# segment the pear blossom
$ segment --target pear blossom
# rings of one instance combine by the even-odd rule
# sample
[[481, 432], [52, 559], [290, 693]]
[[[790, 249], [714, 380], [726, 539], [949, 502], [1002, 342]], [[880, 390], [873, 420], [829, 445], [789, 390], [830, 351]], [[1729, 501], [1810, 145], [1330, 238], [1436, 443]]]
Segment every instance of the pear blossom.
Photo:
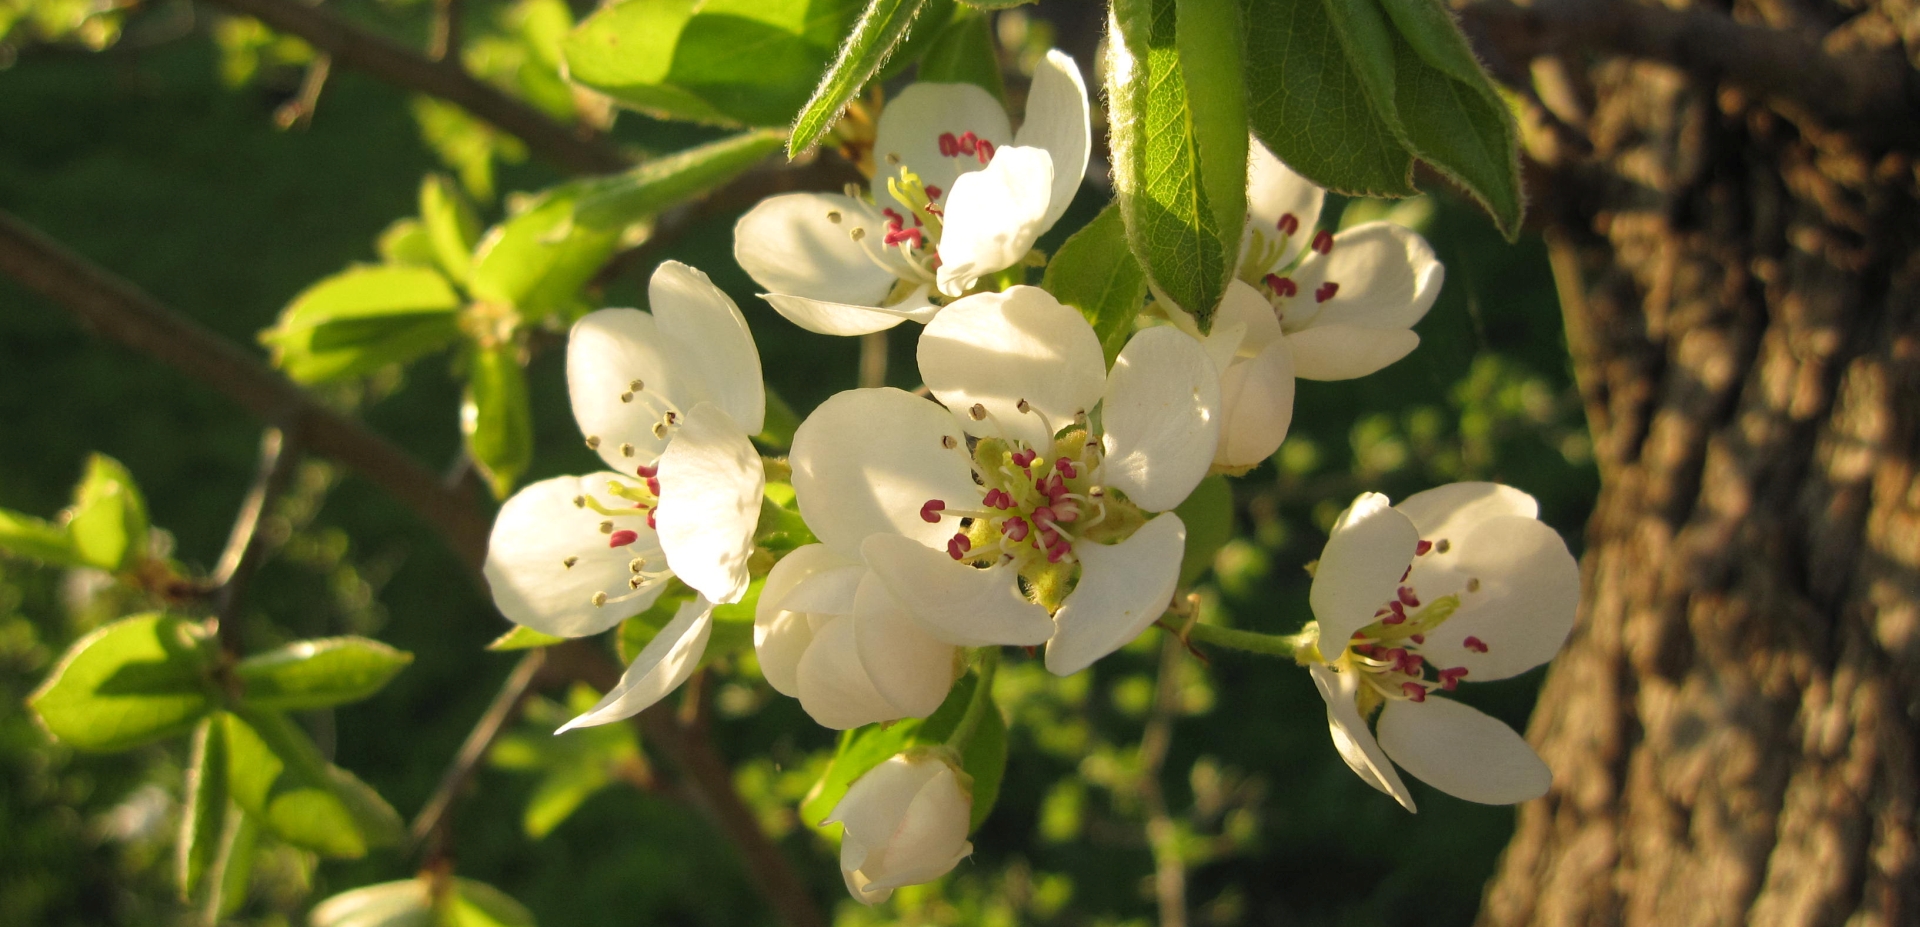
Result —
[[982, 277], [1022, 262], [1036, 240], [1065, 213], [1084, 175], [1091, 147], [1090, 107], [1084, 82], [1072, 58], [1050, 50], [1035, 72], [1022, 127], [1015, 133], [1001, 104], [979, 86], [961, 83], [915, 83], [890, 102], [879, 117], [873, 150], [876, 169], [866, 196], [851, 186], [846, 194], [794, 193], [765, 199], [738, 220], [735, 231], [735, 258], [754, 280], [770, 291], [762, 296], [781, 314], [802, 327], [822, 334], [857, 335], [888, 329], [909, 318], [924, 323], [940, 310], [934, 300], [962, 296]]
[[567, 373], [573, 412], [587, 442], [611, 469], [591, 475], [555, 477], [526, 486], [505, 503], [492, 528], [484, 571], [496, 605], [509, 620], [547, 634], [573, 638], [599, 633], [652, 606], [674, 576], [697, 592], [634, 661], [613, 692], [567, 727], [604, 723], [636, 714], [686, 679], [705, 650], [713, 604], [740, 602], [749, 584], [748, 568], [765, 480], [762, 464], [748, 437], [763, 428], [765, 398], [757, 350], [738, 307], [698, 269], [668, 261], [657, 269], [648, 288], [652, 314], [633, 309], [603, 309], [579, 319], [568, 336]]
[[[1393, 765], [1454, 796], [1487, 804], [1511, 804], [1543, 795], [1550, 784], [1551, 772], [1522, 738], [1502, 722], [1435, 693], [1453, 691], [1460, 682], [1508, 678], [1552, 659], [1571, 630], [1579, 595], [1577, 566], [1559, 535], [1537, 519], [1537, 502], [1516, 488], [1492, 483], [1466, 481], [1419, 493], [1392, 507], [1380, 493], [1364, 493], [1338, 518], [1316, 570], [1309, 598], [1317, 624], [1317, 641], [1300, 655], [1327, 703], [1330, 731], [1341, 756], [1367, 783], [1391, 795], [1412, 812], [1416, 805]], [[1365, 720], [1377, 709], [1380, 713], [1371, 732]]]
[[823, 823], [842, 823], [841, 866], [848, 890], [857, 901], [870, 905], [886, 900], [895, 888], [932, 881], [945, 874], [973, 851], [968, 836], [973, 801], [971, 777], [958, 768], [949, 751], [937, 749], [901, 753], [879, 764], [856, 780]]
[[1197, 343], [1171, 328], [1148, 329], [1128, 342], [1108, 374], [1097, 337], [1082, 316], [1038, 288], [1019, 286], [956, 300], [928, 325], [919, 342], [919, 370], [936, 402], [896, 389], [854, 389], [829, 398], [799, 428], [792, 447], [793, 484], [801, 513], [820, 541], [843, 563], [866, 566], [852, 601], [853, 634], [860, 661], [881, 696], [911, 717], [936, 709], [956, 676], [956, 647], [1047, 644], [1046, 666], [1059, 675], [1075, 673], [1138, 635], [1164, 611], [1176, 584], [1185, 538], [1185, 525], [1171, 512], [1207, 473], [1217, 435], [1219, 385], [1211, 363]]
[[[1204, 342], [1222, 372], [1223, 422], [1214, 464], [1223, 471], [1246, 470], [1276, 452], [1290, 426], [1296, 379], [1341, 380], [1368, 375], [1408, 355], [1420, 340], [1409, 328], [1424, 316], [1437, 296], [1445, 276], [1428, 243], [1414, 231], [1388, 222], [1369, 222], [1335, 233], [1315, 228], [1326, 192], [1286, 167], [1255, 139], [1250, 146], [1248, 215], [1236, 280], [1231, 282]], [[1176, 317], [1176, 323], [1200, 338], [1190, 320]]]

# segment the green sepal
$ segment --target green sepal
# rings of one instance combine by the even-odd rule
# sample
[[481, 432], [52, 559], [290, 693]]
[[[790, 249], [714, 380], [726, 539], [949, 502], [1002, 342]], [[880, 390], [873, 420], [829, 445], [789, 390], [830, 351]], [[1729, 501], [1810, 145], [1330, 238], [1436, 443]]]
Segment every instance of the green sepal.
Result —
[[72, 645], [40, 687], [26, 700], [50, 734], [78, 750], [106, 752], [123, 750], [185, 732], [214, 705], [209, 675], [211, 664], [202, 627], [170, 615], [157, 613], [128, 617], [97, 629]]

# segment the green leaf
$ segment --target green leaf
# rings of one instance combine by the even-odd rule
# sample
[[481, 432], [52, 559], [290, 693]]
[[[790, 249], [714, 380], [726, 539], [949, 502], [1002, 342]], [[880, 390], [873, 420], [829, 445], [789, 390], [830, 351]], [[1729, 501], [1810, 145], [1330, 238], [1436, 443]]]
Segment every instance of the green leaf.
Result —
[[704, 195], [754, 166], [779, 147], [786, 134], [779, 130], [754, 130], [647, 162], [626, 173], [596, 183], [579, 199], [574, 216], [576, 224], [586, 228], [615, 231], [648, 218], [673, 205]]
[[942, 33], [956, 12], [956, 0], [925, 0], [921, 13], [916, 17], [906, 37], [896, 45], [892, 54], [872, 82], [887, 82], [918, 63]]
[[791, 485], [783, 483], [769, 483], [763, 499], [754, 542], [771, 550], [788, 551], [818, 541], [798, 511], [789, 504], [781, 502], [779, 497], [791, 498]]
[[405, 217], [394, 221], [381, 234], [376, 242], [376, 250], [384, 264], [427, 267], [438, 267], [438, 257], [423, 225], [417, 218]]
[[486, 649], [492, 651], [515, 651], [545, 647], [564, 642], [566, 638], [546, 634], [525, 626], [517, 625], [489, 644]]
[[323, 708], [362, 700], [373, 695], [414, 659], [410, 654], [368, 638], [349, 636], [301, 641], [241, 660], [233, 670], [243, 686], [243, 702], [256, 708], [285, 711]]
[[571, 311], [581, 306], [579, 291], [600, 269], [618, 245], [619, 230], [589, 228], [574, 222], [574, 209], [586, 185], [572, 184], [551, 190], [487, 233], [476, 253], [469, 287], [476, 298], [515, 308], [523, 319], [537, 320], [557, 311]]
[[216, 867], [228, 835], [230, 801], [227, 786], [227, 760], [223, 726], [209, 717], [201, 720], [195, 729], [185, 785], [185, 801], [181, 817], [181, 832], [176, 849], [176, 860], [181, 898], [190, 901], [196, 896], [207, 873]]
[[429, 884], [424, 879], [406, 879], [366, 886], [332, 896], [316, 905], [309, 914], [308, 923], [311, 927], [438, 927], [432, 908], [432, 898]]
[[56, 565], [77, 565], [83, 563], [66, 529], [50, 522], [20, 513], [0, 509], [0, 550]]
[[87, 468], [75, 491], [75, 498], [66, 527], [72, 548], [82, 563], [111, 571], [118, 571], [132, 567], [145, 557], [149, 526], [146, 504], [130, 473], [121, 463], [104, 455], [94, 454], [89, 459]]
[[1465, 189], [1487, 209], [1509, 241], [1517, 236], [1525, 208], [1518, 162], [1518, 141], [1511, 113], [1472, 53], [1449, 12], [1430, 0], [1381, 0], [1395, 28], [1396, 103], [1406, 139], [1417, 155]]
[[532, 458], [533, 441], [531, 413], [525, 378], [514, 347], [510, 345], [475, 348], [461, 407], [461, 425], [468, 453], [498, 499], [507, 498]]
[[754, 441], [769, 449], [783, 451], [790, 448], [801, 419], [791, 406], [769, 386], [766, 390], [765, 417], [762, 432], [752, 437]]
[[[1208, 167], [1229, 160], [1226, 155], [1202, 151], [1202, 143], [1223, 138], [1231, 127], [1200, 122], [1225, 118], [1235, 109], [1230, 105], [1191, 105], [1192, 96], [1205, 87], [1194, 80], [1220, 77], [1218, 69], [1203, 68], [1191, 77], [1183, 66], [1175, 29], [1179, 11], [1174, 0], [1115, 0], [1107, 75], [1115, 185], [1130, 247], [1145, 268], [1157, 293], [1193, 315], [1205, 331], [1232, 273], [1241, 226], [1222, 227], [1220, 217], [1232, 212], [1231, 205], [1215, 206], [1209, 193], [1230, 183], [1205, 177]], [[1244, 198], [1244, 159], [1239, 163], [1240, 197]]]
[[988, 18], [976, 11], [956, 9], [950, 21], [933, 41], [920, 62], [917, 79], [924, 82], [969, 83], [979, 86], [1004, 102], [1005, 94], [995, 43]]
[[244, 707], [220, 714], [228, 747], [230, 790], [235, 802], [285, 842], [331, 857], [360, 858], [371, 847], [398, 843], [403, 827], [397, 814], [373, 791], [348, 772], [325, 763], [310, 740], [281, 714]]
[[[1246, 47], [1258, 51], [1245, 57], [1249, 123], [1255, 135], [1283, 162], [1318, 185], [1349, 195], [1406, 196], [1416, 192], [1412, 182], [1412, 156], [1400, 139], [1392, 98], [1368, 93], [1367, 80], [1378, 77], [1378, 69], [1355, 65], [1329, 6], [1350, 4], [1354, 0], [1243, 0]], [[1391, 66], [1393, 49], [1383, 44], [1373, 53]]]
[[440, 927], [535, 927], [535, 920], [531, 912], [521, 903], [490, 885], [463, 878], [455, 878], [453, 889], [442, 900], [440, 906]]
[[1244, 32], [1237, 0], [1176, 0], [1176, 42], [1201, 163], [1200, 175], [1229, 261], [1236, 259], [1246, 217], [1247, 166], [1249, 154], [1245, 86], [1242, 67]]
[[225, 830], [221, 840], [220, 851], [205, 877], [204, 896], [199, 906], [207, 923], [217, 923], [237, 912], [246, 900], [255, 861], [260, 830], [259, 823], [229, 802]]
[[1079, 310], [1099, 337], [1109, 367], [1134, 331], [1134, 322], [1141, 311], [1147, 291], [1146, 273], [1129, 248], [1119, 205], [1110, 203], [1097, 217], [1065, 241], [1049, 263], [1041, 286], [1063, 303]]
[[272, 351], [274, 362], [297, 382], [312, 383], [363, 375], [394, 363], [404, 363], [446, 346], [459, 335], [456, 313], [463, 301], [443, 275], [428, 266], [357, 266], [320, 281], [297, 296], [283, 311], [275, 326], [261, 333], [260, 338]]
[[1217, 553], [1233, 536], [1233, 497], [1231, 487], [1223, 475], [1215, 474], [1204, 478], [1174, 511], [1186, 527], [1187, 535], [1180, 572], [1180, 586], [1189, 586], [1210, 568]]
[[481, 226], [475, 209], [450, 178], [440, 174], [429, 174], [423, 181], [419, 195], [420, 221], [437, 264], [453, 282], [464, 284], [469, 279], [473, 260], [472, 252], [478, 240]]
[[571, 815], [588, 798], [613, 782], [617, 769], [641, 762], [638, 740], [631, 725], [600, 725], [576, 730], [569, 737], [555, 738], [551, 732], [569, 719], [587, 712], [601, 696], [589, 686], [577, 683], [569, 691], [566, 706], [542, 699], [529, 700], [524, 711], [522, 727], [500, 738], [489, 753], [489, 762], [496, 768], [542, 772], [523, 816], [523, 827], [530, 838], [541, 839]]
[[74, 644], [39, 689], [27, 700], [49, 732], [73, 748], [92, 751], [119, 751], [187, 731], [210, 707], [207, 656], [193, 636], [199, 629], [178, 618], [160, 613], [125, 618], [94, 631]]
[[833, 124], [847, 105], [880, 70], [896, 46], [907, 35], [910, 25], [925, 5], [925, 0], [868, 0], [866, 7], [833, 63], [826, 72], [794, 122], [787, 150], [790, 158], [814, 146]]
[[[967, 708], [979, 679], [977, 673], [970, 673], [958, 680], [941, 706], [925, 720], [908, 719], [888, 724], [874, 724], [843, 732], [835, 755], [821, 779], [813, 786], [800, 807], [803, 822], [818, 828], [857, 778], [889, 758], [912, 747], [940, 745], [955, 731]], [[977, 828], [990, 812], [997, 797], [1006, 758], [1006, 725], [997, 708], [990, 706], [962, 755], [962, 768], [975, 780], [971, 828]]]
[[860, 0], [629, 0], [602, 8], [583, 22], [566, 39], [564, 52], [572, 79], [659, 118], [771, 127], [788, 126], [806, 101], [809, 88], [826, 67], [864, 5]]

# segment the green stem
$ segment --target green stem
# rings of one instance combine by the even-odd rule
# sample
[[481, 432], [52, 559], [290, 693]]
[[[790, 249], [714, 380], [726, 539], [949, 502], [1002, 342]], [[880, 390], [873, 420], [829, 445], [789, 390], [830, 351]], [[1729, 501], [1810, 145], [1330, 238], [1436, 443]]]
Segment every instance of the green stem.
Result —
[[965, 714], [944, 744], [948, 747], [961, 753], [977, 731], [987, 711], [994, 710], [991, 689], [999, 658], [999, 647], [991, 647], [981, 650], [979, 662], [975, 670], [977, 681]]
[[1315, 636], [1305, 632], [1292, 635], [1273, 635], [1237, 630], [1196, 622], [1188, 629], [1187, 637], [1192, 640], [1248, 652], [1293, 659], [1302, 649], [1313, 645]]

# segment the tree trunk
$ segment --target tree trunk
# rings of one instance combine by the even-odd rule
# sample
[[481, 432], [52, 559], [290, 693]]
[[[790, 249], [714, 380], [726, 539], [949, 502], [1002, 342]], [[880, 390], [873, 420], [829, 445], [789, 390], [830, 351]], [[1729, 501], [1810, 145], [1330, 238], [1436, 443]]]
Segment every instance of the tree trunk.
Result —
[[[1555, 772], [1552, 792], [1520, 809], [1518, 829], [1485, 896], [1481, 925], [1891, 925], [1920, 923], [1920, 463], [1920, 218], [1911, 156], [1871, 152], [1704, 77], [1647, 61], [1566, 58], [1533, 62], [1534, 87], [1561, 135], [1536, 133], [1545, 218], [1575, 369], [1593, 433], [1603, 488], [1588, 530], [1580, 624], [1547, 678], [1528, 736]], [[1733, 18], [1822, 38], [1831, 53], [1920, 45], [1920, 12], [1892, 0], [1870, 10], [1801, 7], [1788, 0], [1740, 0]]]

